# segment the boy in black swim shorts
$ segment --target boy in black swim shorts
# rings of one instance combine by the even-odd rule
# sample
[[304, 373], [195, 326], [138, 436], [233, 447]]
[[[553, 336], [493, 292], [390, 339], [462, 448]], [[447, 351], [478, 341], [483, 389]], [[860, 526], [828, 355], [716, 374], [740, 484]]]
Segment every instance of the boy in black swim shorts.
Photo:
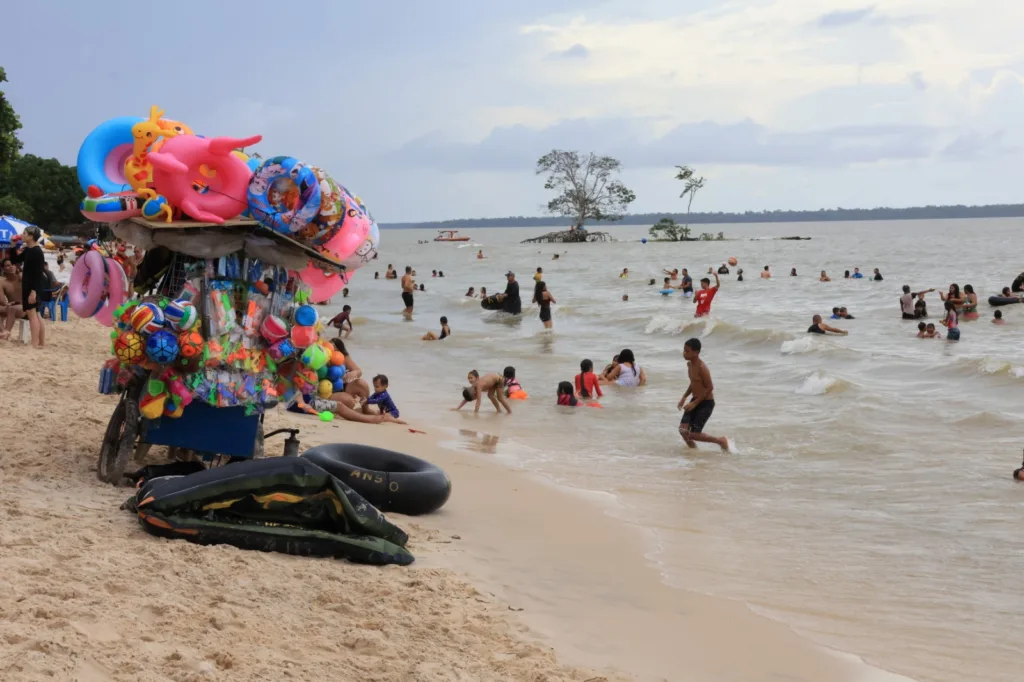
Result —
[[[725, 437], [716, 437], [702, 433], [704, 428], [714, 409], [714, 389], [709, 369], [700, 357], [701, 341], [696, 338], [690, 338], [684, 345], [683, 355], [688, 364], [689, 384], [677, 406], [683, 413], [679, 429], [680, 435], [690, 448], [697, 448], [696, 442], [707, 442], [717, 444], [724, 452], [729, 450], [729, 440]], [[687, 396], [691, 396], [691, 400], [687, 403]]]

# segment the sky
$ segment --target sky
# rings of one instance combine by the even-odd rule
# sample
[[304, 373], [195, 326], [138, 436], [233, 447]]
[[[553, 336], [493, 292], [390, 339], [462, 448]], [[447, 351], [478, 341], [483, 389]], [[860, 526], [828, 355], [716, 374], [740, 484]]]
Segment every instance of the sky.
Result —
[[262, 134], [261, 155], [290, 155], [323, 169], [362, 198], [380, 223], [542, 214], [548, 196], [534, 170], [538, 157], [555, 148], [611, 155], [623, 161], [622, 180], [637, 194], [632, 213], [684, 210], [674, 165], [691, 165], [708, 180], [693, 210], [724, 211], [1022, 202], [1018, 151], [1024, 139], [1024, 3], [1014, 0], [743, 0], [466, 0], [312, 1], [289, 6], [258, 0], [180, 0], [172, 5], [108, 0], [35, 0], [4, 7], [0, 61], [10, 82], [2, 86], [22, 119], [24, 151], [74, 164], [81, 141], [98, 123], [121, 115], [146, 116], [153, 103], [206, 136]]

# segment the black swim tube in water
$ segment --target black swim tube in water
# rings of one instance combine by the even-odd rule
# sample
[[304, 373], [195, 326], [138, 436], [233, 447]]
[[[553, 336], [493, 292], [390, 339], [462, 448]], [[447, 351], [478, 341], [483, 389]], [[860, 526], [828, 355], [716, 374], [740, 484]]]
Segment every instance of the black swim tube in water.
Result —
[[395, 451], [358, 444], [326, 444], [309, 449], [302, 455], [352, 488], [378, 509], [410, 515], [419, 515], [433, 512], [441, 508], [450, 497], [451, 483], [445, 472], [439, 467], [424, 460]]

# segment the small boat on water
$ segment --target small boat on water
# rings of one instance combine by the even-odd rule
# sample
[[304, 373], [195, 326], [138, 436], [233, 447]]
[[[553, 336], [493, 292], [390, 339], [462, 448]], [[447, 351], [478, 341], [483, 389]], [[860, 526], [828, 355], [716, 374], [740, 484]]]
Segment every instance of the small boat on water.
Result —
[[470, 240], [470, 237], [466, 236], [459, 236], [457, 230], [439, 230], [439, 235], [432, 241], [439, 242], [465, 242]]

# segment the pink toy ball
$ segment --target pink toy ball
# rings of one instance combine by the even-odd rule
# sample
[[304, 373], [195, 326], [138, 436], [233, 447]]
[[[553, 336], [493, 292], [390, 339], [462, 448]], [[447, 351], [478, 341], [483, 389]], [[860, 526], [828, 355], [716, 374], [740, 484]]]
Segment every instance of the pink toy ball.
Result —
[[[246, 162], [233, 153], [234, 149], [257, 144], [263, 137], [259, 135], [246, 138], [202, 138], [190, 135], [179, 135], [166, 140], [159, 150], [151, 153], [147, 157], [153, 168], [153, 186], [158, 193], [166, 198], [170, 205], [180, 209], [195, 220], [221, 224], [226, 220], [239, 215], [247, 208], [247, 193], [252, 172]], [[209, 191], [201, 193], [194, 190], [194, 181], [201, 176]], [[212, 176], [202, 173], [203, 166], [214, 172]]]
[[261, 334], [268, 343], [274, 344], [287, 338], [289, 334], [288, 327], [284, 320], [275, 315], [269, 315], [264, 320], [261, 326]]

